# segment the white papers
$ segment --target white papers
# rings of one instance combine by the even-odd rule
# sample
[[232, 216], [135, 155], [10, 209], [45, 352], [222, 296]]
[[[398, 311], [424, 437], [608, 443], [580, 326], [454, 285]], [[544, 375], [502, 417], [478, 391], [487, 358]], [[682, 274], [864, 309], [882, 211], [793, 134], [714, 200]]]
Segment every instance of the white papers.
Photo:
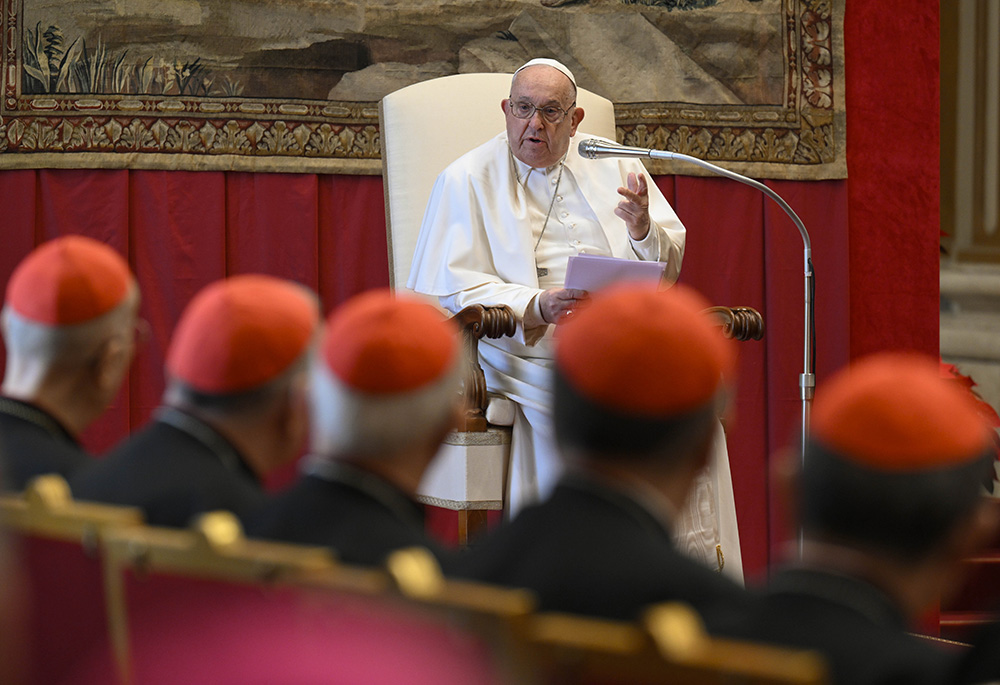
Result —
[[569, 256], [564, 288], [577, 289], [593, 292], [612, 284], [620, 282], [639, 282], [648, 283], [651, 290], [657, 289], [665, 271], [666, 263], [654, 261], [642, 261], [587, 254]]

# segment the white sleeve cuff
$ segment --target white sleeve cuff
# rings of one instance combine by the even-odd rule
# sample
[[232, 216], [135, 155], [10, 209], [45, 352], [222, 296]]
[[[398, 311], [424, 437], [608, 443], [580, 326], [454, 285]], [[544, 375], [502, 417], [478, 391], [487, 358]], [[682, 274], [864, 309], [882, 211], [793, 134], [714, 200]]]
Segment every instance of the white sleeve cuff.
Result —
[[650, 219], [650, 227], [645, 237], [641, 240], [635, 240], [629, 234], [629, 240], [634, 252], [641, 260], [648, 261], [658, 261], [660, 257], [659, 232], [655, 223]]

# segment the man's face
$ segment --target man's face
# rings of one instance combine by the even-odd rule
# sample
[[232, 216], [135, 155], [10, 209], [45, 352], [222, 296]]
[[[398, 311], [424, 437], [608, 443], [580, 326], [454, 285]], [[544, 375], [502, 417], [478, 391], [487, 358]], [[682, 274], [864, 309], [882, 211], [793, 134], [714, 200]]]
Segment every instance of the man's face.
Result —
[[[507, 135], [511, 150], [517, 159], [535, 168], [545, 168], [557, 163], [567, 152], [570, 139], [574, 134], [584, 114], [582, 109], [574, 106], [574, 86], [564, 74], [550, 66], [536, 65], [525, 69], [518, 73], [513, 82], [509, 99], [502, 102], [502, 107], [505, 114]], [[511, 103], [529, 103], [537, 108], [553, 106], [569, 113], [558, 123], [552, 123], [546, 120], [540, 111], [536, 111], [525, 119], [519, 119], [512, 114]]]

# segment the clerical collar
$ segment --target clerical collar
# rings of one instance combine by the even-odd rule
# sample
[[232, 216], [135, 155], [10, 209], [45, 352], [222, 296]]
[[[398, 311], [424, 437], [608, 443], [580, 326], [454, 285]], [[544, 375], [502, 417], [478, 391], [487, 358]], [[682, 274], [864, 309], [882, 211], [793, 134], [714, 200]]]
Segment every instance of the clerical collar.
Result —
[[514, 168], [515, 176], [517, 182], [521, 187], [526, 188], [529, 177], [532, 171], [539, 171], [545, 173], [559, 169], [561, 171], [560, 167], [564, 167], [569, 154], [569, 150], [557, 163], [543, 169], [533, 167], [521, 161], [514, 155], [508, 140], [508, 148], [509, 156]]
[[247, 474], [255, 481], [259, 482], [259, 478], [245, 462], [233, 445], [208, 424], [193, 416], [173, 407], [163, 406], [156, 410], [154, 416], [155, 420], [168, 425], [188, 435], [204, 445], [230, 472]]
[[79, 443], [76, 439], [58, 420], [42, 409], [28, 402], [0, 396], [0, 414], [5, 414], [32, 424], [43, 430], [55, 439], [66, 442], [79, 448]]

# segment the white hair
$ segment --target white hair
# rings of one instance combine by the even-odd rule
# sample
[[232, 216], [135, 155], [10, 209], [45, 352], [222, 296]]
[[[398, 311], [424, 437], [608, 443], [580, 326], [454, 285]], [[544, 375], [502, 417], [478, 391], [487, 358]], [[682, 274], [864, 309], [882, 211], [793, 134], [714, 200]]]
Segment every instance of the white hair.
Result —
[[115, 336], [130, 332], [138, 306], [139, 297], [137, 285], [132, 283], [127, 294], [119, 304], [104, 314], [84, 322], [70, 325], [59, 325], [45, 324], [25, 318], [7, 304], [1, 311], [3, 335], [8, 357], [7, 368], [10, 374], [13, 365], [28, 363], [44, 368], [69, 367], [80, 365], [91, 361], [106, 341]]
[[445, 426], [460, 399], [461, 377], [461, 355], [457, 355], [454, 364], [441, 378], [427, 385], [408, 392], [385, 394], [364, 393], [348, 386], [335, 376], [321, 359], [313, 360], [310, 389], [312, 452], [318, 458], [335, 458], [344, 456], [376, 458], [380, 455], [394, 453], [408, 446], [428, 439]]

